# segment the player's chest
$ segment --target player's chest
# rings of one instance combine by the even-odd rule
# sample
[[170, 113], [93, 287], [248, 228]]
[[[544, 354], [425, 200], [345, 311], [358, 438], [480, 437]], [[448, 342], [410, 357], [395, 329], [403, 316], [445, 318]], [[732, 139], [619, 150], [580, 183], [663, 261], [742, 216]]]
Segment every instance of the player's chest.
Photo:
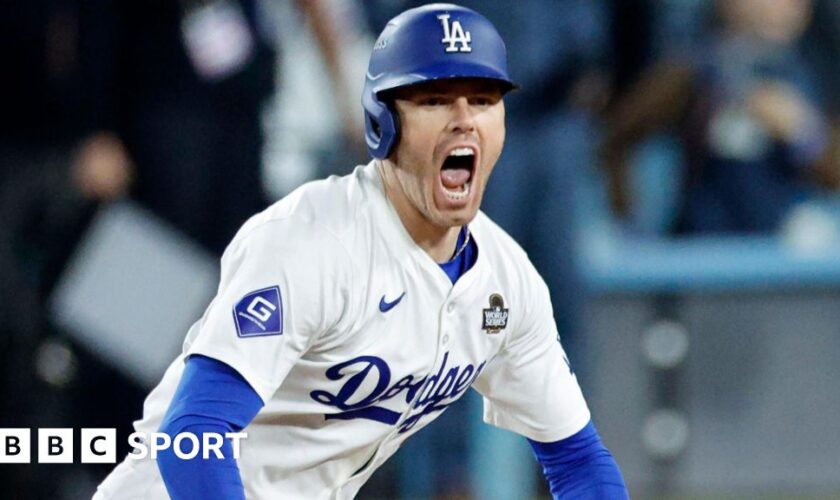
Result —
[[483, 370], [503, 346], [507, 334], [515, 328], [515, 307], [507, 297], [511, 293], [490, 277], [473, 277], [468, 288], [440, 287], [435, 281], [407, 273], [383, 273], [381, 279], [371, 279], [365, 291], [365, 299], [360, 303], [361, 313], [350, 331], [327, 337], [305, 355], [303, 362], [314, 385], [309, 387], [309, 397], [335, 418], [365, 418], [395, 425], [402, 431], [409, 431], [426, 416], [438, 413], [461, 396], [481, 374]]
[[320, 347], [325, 359], [364, 355], [381, 357], [391, 366], [401, 371], [426, 371], [439, 367], [447, 352], [449, 361], [475, 365], [492, 358], [504, 344], [507, 333], [515, 328], [516, 318], [511, 308], [512, 291], [488, 275], [480, 272], [464, 275], [454, 286], [443, 277], [406, 266], [395, 266], [374, 272], [361, 292], [364, 299], [357, 303], [358, 319], [347, 334], [329, 338]]

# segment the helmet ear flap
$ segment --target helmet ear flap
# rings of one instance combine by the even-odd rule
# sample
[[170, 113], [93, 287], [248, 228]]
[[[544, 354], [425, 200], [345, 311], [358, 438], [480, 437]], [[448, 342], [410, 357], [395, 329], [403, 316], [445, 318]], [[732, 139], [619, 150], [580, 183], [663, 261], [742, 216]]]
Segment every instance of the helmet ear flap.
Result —
[[363, 97], [363, 106], [365, 110], [365, 139], [368, 150], [372, 157], [379, 159], [386, 159], [398, 140], [399, 130], [399, 124], [396, 114], [386, 103], [381, 101], [374, 93], [364, 92]]

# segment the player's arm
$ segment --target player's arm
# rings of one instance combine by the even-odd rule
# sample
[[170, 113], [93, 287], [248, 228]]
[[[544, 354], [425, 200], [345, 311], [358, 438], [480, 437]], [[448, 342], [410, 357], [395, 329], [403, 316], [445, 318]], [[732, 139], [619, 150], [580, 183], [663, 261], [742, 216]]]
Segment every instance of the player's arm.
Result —
[[[186, 432], [196, 434], [201, 444], [203, 433], [215, 433], [223, 436], [228, 433], [241, 431], [255, 416], [263, 406], [263, 402], [254, 390], [241, 375], [228, 365], [214, 359], [197, 355], [188, 358], [181, 381], [159, 430], [168, 434], [173, 440], [178, 434]], [[175, 455], [174, 447], [169, 447], [158, 455], [157, 463], [169, 495], [174, 500], [201, 499], [205, 500], [224, 499], [245, 499], [243, 485], [230, 441], [225, 438], [221, 450], [222, 459], [210, 452], [207, 459], [203, 458], [203, 450], [191, 459], [181, 459]]]
[[558, 441], [546, 443], [529, 439], [530, 444], [548, 482], [553, 499], [606, 500], [622, 500], [630, 498], [623, 478], [615, 460], [602, 442], [591, 420], [582, 430], [567, 438]]
[[547, 286], [530, 265], [524, 273], [528, 287], [517, 307], [520, 311], [518, 322], [511, 326], [501, 350], [477, 379], [473, 386], [484, 396], [484, 419], [487, 423], [515, 432], [528, 438], [536, 456], [540, 462], [555, 499], [626, 499], [628, 494], [616, 462], [603, 444], [591, 421], [591, 416], [573, 371], [558, 338]]
[[[183, 431], [197, 434], [236, 432], [246, 427], [280, 386], [293, 366], [323, 332], [331, 330], [343, 317], [348, 279], [352, 269], [340, 245], [330, 233], [304, 219], [291, 216], [269, 219], [259, 216], [245, 225], [223, 256], [219, 291], [202, 318], [196, 335], [187, 339], [187, 362], [179, 385], [160, 428], [173, 438]], [[197, 457], [192, 460], [181, 460], [171, 451], [158, 459], [158, 465], [170, 496], [176, 499], [244, 498], [242, 483], [230, 442], [225, 439], [222, 459]]]

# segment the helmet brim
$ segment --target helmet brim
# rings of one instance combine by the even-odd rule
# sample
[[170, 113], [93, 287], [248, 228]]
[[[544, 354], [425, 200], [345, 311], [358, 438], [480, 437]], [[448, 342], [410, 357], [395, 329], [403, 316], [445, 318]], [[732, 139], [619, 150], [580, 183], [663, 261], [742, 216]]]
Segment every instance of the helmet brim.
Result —
[[[380, 75], [371, 87], [378, 96], [382, 92], [433, 81], [460, 79], [483, 79], [495, 81], [499, 84], [503, 94], [520, 87], [517, 84], [507, 78], [505, 72], [480, 64], [472, 64], [461, 61], [438, 62], [438, 63], [407, 73], [388, 75]], [[369, 80], [374, 79], [369, 76]]]

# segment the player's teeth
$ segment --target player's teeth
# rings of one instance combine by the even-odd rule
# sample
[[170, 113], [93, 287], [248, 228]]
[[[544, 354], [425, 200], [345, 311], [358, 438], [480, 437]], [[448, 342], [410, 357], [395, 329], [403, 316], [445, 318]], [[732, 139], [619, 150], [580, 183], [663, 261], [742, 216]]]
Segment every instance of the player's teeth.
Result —
[[473, 155], [473, 150], [467, 147], [461, 147], [455, 149], [450, 152], [449, 156], [469, 156]]
[[464, 199], [468, 196], [470, 186], [470, 182], [466, 182], [460, 190], [451, 190], [444, 187], [444, 191], [447, 197], [453, 200], [459, 201]]

